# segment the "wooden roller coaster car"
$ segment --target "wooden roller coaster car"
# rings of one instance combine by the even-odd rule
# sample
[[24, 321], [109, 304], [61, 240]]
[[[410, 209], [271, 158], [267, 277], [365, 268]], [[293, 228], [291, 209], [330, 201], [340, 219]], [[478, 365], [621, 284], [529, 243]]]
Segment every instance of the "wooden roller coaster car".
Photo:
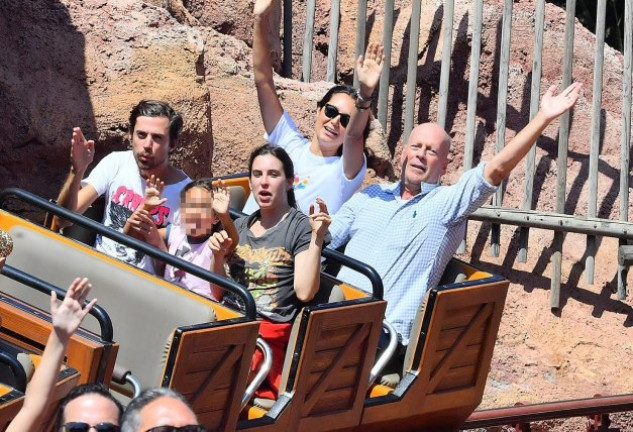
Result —
[[[385, 308], [380, 286], [373, 296], [342, 283], [331, 276], [323, 275], [321, 301], [304, 308], [296, 319], [284, 364], [280, 396], [265, 409], [250, 402], [242, 411], [242, 399], [258, 327], [253, 315], [244, 316], [102, 255], [93, 250], [1, 211], [0, 227], [10, 232], [17, 244], [7, 263], [30, 270], [38, 277], [65, 287], [80, 269], [91, 270], [86, 275], [94, 279], [95, 295], [112, 314], [116, 339], [120, 343], [119, 360], [139, 376], [144, 386], [167, 385], [186, 394], [208, 430], [288, 431], [383, 430], [456, 430], [481, 401], [508, 287], [508, 281], [456, 260], [451, 261], [439, 286], [429, 291], [415, 321], [400, 381], [396, 386], [370, 385], [369, 378]], [[181, 309], [175, 305], [183, 299], [188, 306]], [[339, 292], [339, 299], [330, 298], [330, 291]], [[217, 315], [215, 322], [208, 322], [211, 314]], [[162, 328], [163, 315], [170, 324]], [[168, 352], [166, 361], [161, 360], [164, 349]], [[196, 313], [189, 310], [201, 306], [205, 306]], [[195, 274], [195, 266], [184, 269]], [[146, 346], [146, 339], [154, 340], [151, 346]], [[36, 304], [36, 298], [24, 300]]]

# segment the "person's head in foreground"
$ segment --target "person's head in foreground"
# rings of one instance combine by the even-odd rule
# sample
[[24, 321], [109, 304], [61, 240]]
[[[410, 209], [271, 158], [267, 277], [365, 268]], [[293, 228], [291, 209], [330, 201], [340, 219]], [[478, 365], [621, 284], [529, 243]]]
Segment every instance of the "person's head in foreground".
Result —
[[122, 414], [123, 408], [119, 401], [115, 399], [103, 384], [86, 384], [73, 388], [61, 402], [58, 411], [58, 432], [118, 432]]
[[296, 201], [293, 188], [294, 176], [294, 166], [287, 152], [282, 148], [266, 144], [257, 148], [251, 153], [249, 161], [249, 177], [251, 190], [259, 207], [262, 212], [273, 210], [282, 210], [286, 211], [291, 207], [296, 207]]
[[121, 422], [121, 432], [206, 432], [205, 428], [199, 424], [195, 414], [183, 396], [168, 388], [146, 389], [137, 397], [132, 400], [126, 409]]

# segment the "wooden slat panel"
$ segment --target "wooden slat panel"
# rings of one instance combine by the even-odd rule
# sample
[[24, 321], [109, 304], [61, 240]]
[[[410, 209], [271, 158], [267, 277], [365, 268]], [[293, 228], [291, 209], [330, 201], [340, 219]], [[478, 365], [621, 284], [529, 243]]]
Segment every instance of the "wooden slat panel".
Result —
[[[344, 344], [337, 349], [325, 350], [314, 353], [314, 357], [309, 367], [310, 373], [321, 372], [327, 369], [336, 359], [344, 345]], [[357, 348], [359, 349], [351, 350], [340, 360], [340, 365], [343, 367], [347, 367], [355, 365], [358, 365], [361, 360], [365, 355], [362, 351], [362, 347]]]
[[[328, 391], [343, 388], [349, 386], [354, 386], [358, 381], [358, 368], [356, 363], [351, 367], [344, 367], [338, 375], [337, 373], [337, 379], [331, 383], [332, 384], [328, 387]], [[315, 372], [310, 374], [308, 378], [307, 383], [308, 388], [312, 388], [316, 384], [320, 378], [322, 376], [320, 372]]]
[[440, 393], [444, 391], [451, 390], [460, 389], [473, 386], [475, 384], [478, 368], [474, 366], [467, 366], [463, 367], [450, 369], [442, 378], [433, 392]]
[[[241, 397], [244, 392], [259, 326], [258, 322], [247, 322], [233, 325], [220, 326], [185, 332], [182, 334], [170, 381], [170, 387], [188, 395], [187, 399], [190, 401], [196, 413], [215, 412], [204, 416], [204, 424], [211, 430], [231, 430], [235, 428], [240, 410]], [[201, 350], [207, 354], [207, 371], [201, 370], [203, 356], [199, 355]], [[193, 351], [199, 351], [196, 355], [189, 355]]]
[[445, 319], [442, 323], [441, 329], [446, 330], [458, 328], [462, 328], [468, 325], [473, 317], [479, 309], [479, 305], [475, 305], [464, 308], [447, 309]]
[[314, 406], [309, 414], [309, 415], [314, 416], [331, 413], [338, 411], [347, 409], [353, 401], [355, 394], [355, 388], [350, 386], [332, 390], [324, 393], [320, 396], [318, 401]]
[[[460, 328], [455, 328], [441, 331], [440, 338], [437, 348], [438, 351], [445, 350], [451, 347], [455, 342], [459, 336], [463, 333], [464, 327], [458, 327]], [[480, 329], [475, 329], [471, 337], [469, 337], [468, 342], [470, 344], [479, 344], [483, 341], [485, 334], [485, 329], [482, 325]]]
[[[474, 345], [469, 345], [459, 353], [461, 354], [452, 359], [451, 368], [469, 366], [475, 365], [479, 360], [479, 356], [481, 353], [483, 347], [479, 344]], [[431, 358], [431, 368], [435, 369], [447, 354], [449, 354], [449, 350], [442, 350], [434, 353]]]
[[323, 351], [339, 347], [345, 344], [354, 332], [357, 331], [359, 326], [355, 324], [356, 325], [342, 326], [336, 326], [333, 328], [322, 329], [320, 335], [319, 339], [316, 344], [315, 349], [317, 351]]

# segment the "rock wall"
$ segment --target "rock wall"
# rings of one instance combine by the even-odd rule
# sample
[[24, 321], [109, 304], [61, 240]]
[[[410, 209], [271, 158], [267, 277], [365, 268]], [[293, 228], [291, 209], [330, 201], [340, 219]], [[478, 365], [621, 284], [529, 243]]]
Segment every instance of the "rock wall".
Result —
[[[184, 115], [186, 126], [173, 160], [193, 177], [243, 172], [250, 149], [264, 141], [252, 76], [251, 54], [253, 0], [150, 0], [142, 3], [132, 0], [50, 0], [24, 1], [0, 0], [0, 135], [0, 187], [17, 186], [54, 198], [67, 172], [71, 127], [81, 125], [89, 137], [97, 138], [98, 159], [114, 149], [125, 149], [128, 111], [142, 98], [165, 99]], [[469, 259], [510, 278], [513, 282], [484, 402], [486, 406], [560, 399], [631, 391], [630, 345], [633, 335], [631, 298], [621, 303], [612, 298], [616, 242], [604, 240], [597, 259], [596, 282], [592, 286], [581, 278], [585, 247], [582, 236], [568, 236], [563, 258], [563, 317], [548, 311], [550, 234], [532, 230], [529, 263], [515, 264], [514, 228], [503, 228], [502, 258], [491, 258], [485, 253], [488, 229], [473, 223], [469, 236]], [[330, 84], [324, 82], [329, 39], [330, 1], [317, 0], [312, 83], [300, 83], [305, 1], [294, 0], [292, 78], [276, 78], [281, 100], [306, 136], [312, 132], [316, 102]], [[587, 181], [595, 37], [577, 23], [573, 77], [586, 84], [574, 114], [569, 147], [566, 212], [586, 214], [588, 189]], [[406, 84], [406, 63], [410, 34], [411, 0], [396, 1], [390, 75], [390, 99], [386, 131], [377, 126], [369, 147], [376, 154], [373, 175], [390, 178], [401, 146]], [[619, 218], [620, 121], [623, 57], [607, 46], [603, 84], [598, 210], [601, 217]], [[456, 2], [447, 125], [455, 147], [445, 182], [454, 182], [462, 172], [471, 45], [472, 1]], [[491, 156], [495, 144], [502, 0], [485, 1], [477, 114], [476, 161]], [[510, 138], [528, 122], [535, 1], [527, 0], [514, 3], [506, 139]], [[441, 59], [443, 10], [441, 0], [423, 0], [416, 84], [416, 123], [436, 119]], [[537, 147], [534, 207], [544, 210], [554, 210], [558, 122], [547, 128]], [[563, 53], [564, 11], [547, 3], [541, 94], [549, 85], [560, 83]], [[341, 10], [338, 80], [350, 83], [354, 57], [357, 1], [345, 0]], [[368, 5], [367, 40], [382, 40], [385, 1], [375, 0]], [[524, 163], [506, 183], [505, 206], [520, 206], [523, 194]], [[279, 66], [282, 52], [277, 30], [283, 31], [279, 4], [271, 39], [273, 61]], [[577, 426], [561, 426], [562, 430], [576, 430]]]

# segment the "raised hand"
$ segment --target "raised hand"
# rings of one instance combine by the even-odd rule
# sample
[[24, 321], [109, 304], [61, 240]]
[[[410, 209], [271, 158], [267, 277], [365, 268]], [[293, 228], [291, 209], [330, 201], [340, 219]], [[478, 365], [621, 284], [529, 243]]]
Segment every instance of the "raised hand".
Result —
[[79, 127], [75, 127], [73, 130], [71, 142], [71, 164], [74, 171], [75, 172], [83, 174], [94, 158], [94, 147], [95, 145], [94, 140], [87, 140]]
[[214, 256], [215, 257], [224, 259], [231, 249], [233, 242], [225, 230], [215, 233], [207, 240], [207, 245], [211, 250]]
[[361, 96], [365, 97], [369, 97], [379, 82], [384, 62], [384, 56], [383, 45], [376, 43], [370, 43], [367, 48], [364, 56], [362, 55], [357, 59], [356, 66], [356, 71], [360, 86]]
[[152, 174], [146, 181], [146, 186], [143, 206], [145, 210], [151, 210], [163, 204], [167, 201], [167, 198], [161, 198], [162, 192], [164, 188], [164, 182], [159, 178]]
[[53, 328], [60, 341], [66, 342], [78, 328], [84, 318], [95, 304], [97, 300], [93, 299], [88, 305], [84, 306], [85, 301], [92, 286], [89, 282], [87, 278], [76, 278], [71, 284], [68, 289], [65, 298], [59, 305], [55, 291], [51, 293], [51, 313]]
[[323, 238], [327, 232], [329, 226], [331, 222], [331, 218], [328, 212], [326, 204], [321, 198], [317, 198], [316, 201], [319, 207], [319, 211], [315, 213], [315, 208], [314, 204], [310, 204], [309, 215], [310, 224], [313, 233], [315, 233], [318, 237]]
[[582, 83], [577, 82], [572, 84], [564, 90], [558, 95], [554, 97], [554, 93], [557, 89], [557, 86], [553, 85], [546, 92], [541, 99], [540, 110], [547, 120], [551, 121], [561, 115], [575, 105], [582, 88]]
[[256, 0], [254, 6], [254, 15], [257, 16], [264, 16], [269, 14], [272, 9], [272, 7], [274, 0]]
[[228, 214], [230, 201], [230, 193], [228, 189], [222, 181], [223, 180], [219, 180], [213, 189], [213, 202], [212, 207], [215, 213], [219, 216]]

